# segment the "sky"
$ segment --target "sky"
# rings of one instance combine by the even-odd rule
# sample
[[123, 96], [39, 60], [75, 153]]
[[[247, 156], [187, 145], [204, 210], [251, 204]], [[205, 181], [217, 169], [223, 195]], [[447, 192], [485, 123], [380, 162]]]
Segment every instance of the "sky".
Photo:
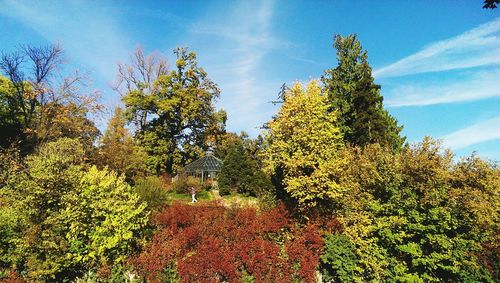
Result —
[[[216, 106], [228, 112], [227, 130], [236, 132], [245, 131], [253, 137], [260, 133], [260, 126], [271, 118], [278, 108], [270, 102], [276, 99], [281, 85], [319, 79], [325, 70], [336, 66], [335, 51], [332, 47], [334, 35], [356, 33], [368, 55], [376, 82], [381, 85], [386, 108], [404, 127], [403, 133], [411, 143], [420, 141], [425, 135], [439, 139], [459, 157], [470, 155], [475, 150], [481, 157], [500, 161], [500, 10], [482, 10], [482, 0], [361, 1], [293, 1], [250, 0], [246, 1], [28, 1], [0, 0], [0, 51], [9, 52], [21, 44], [43, 45], [53, 43], [60, 43], [66, 51], [67, 63], [66, 69], [78, 69], [87, 73], [92, 79], [92, 88], [100, 91], [103, 104], [111, 110], [121, 105], [120, 97], [111, 87], [116, 78], [117, 63], [128, 62], [131, 53], [140, 46], [146, 53], [159, 52], [169, 58], [170, 67], [176, 64], [172, 51], [177, 46], [186, 46], [197, 53], [199, 64], [221, 88], [221, 95]], [[105, 129], [107, 114], [97, 122], [100, 128]]]

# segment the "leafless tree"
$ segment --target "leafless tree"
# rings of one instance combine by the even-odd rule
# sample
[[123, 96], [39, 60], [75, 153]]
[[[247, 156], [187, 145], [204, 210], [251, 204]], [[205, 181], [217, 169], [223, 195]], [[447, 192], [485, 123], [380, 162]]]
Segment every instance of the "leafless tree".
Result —
[[118, 64], [118, 70], [117, 79], [114, 88], [120, 95], [125, 96], [133, 92], [137, 92], [145, 101], [143, 109], [135, 109], [131, 114], [136, 127], [141, 130], [146, 126], [148, 115], [147, 98], [151, 96], [155, 91], [155, 85], [154, 83], [160, 76], [168, 74], [168, 66], [167, 59], [162, 55], [158, 53], [153, 53], [146, 56], [141, 48], [137, 48], [130, 58], [130, 64], [122, 63]]
[[90, 79], [85, 75], [78, 71], [68, 76], [62, 76], [60, 71], [65, 61], [63, 48], [57, 44], [39, 47], [28, 45], [22, 45], [15, 51], [11, 53], [2, 53], [0, 60], [0, 70], [11, 80], [14, 90], [13, 96], [7, 96], [9, 103], [9, 108], [16, 116], [20, 114], [23, 118], [23, 128], [30, 133], [36, 133], [38, 139], [41, 143], [52, 129], [54, 109], [70, 105], [76, 111], [102, 111], [102, 106], [98, 104], [99, 92], [88, 93], [82, 90], [87, 87], [86, 83]]
[[[64, 53], [61, 47], [57, 44], [40, 47], [35, 47], [28, 45], [22, 46], [16, 51], [9, 54], [3, 53], [0, 59], [0, 69], [11, 81], [15, 90], [17, 108], [21, 110], [26, 125], [30, 124], [34, 114], [36, 106], [39, 105], [43, 108], [47, 102], [47, 96], [52, 90], [50, 78], [54, 76], [56, 71], [63, 62], [63, 57]], [[25, 65], [30, 65], [26, 69]], [[25, 71], [29, 71], [26, 75]]]

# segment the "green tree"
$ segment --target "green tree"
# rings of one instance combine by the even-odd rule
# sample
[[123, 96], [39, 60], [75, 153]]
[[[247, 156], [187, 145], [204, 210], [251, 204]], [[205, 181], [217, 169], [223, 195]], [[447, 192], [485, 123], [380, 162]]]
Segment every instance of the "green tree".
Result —
[[26, 230], [19, 236], [20, 240], [16, 246], [18, 250], [16, 252], [21, 255], [22, 261], [13, 267], [21, 268], [28, 278], [35, 280], [54, 280], [59, 277], [72, 276], [63, 271], [80, 270], [81, 266], [76, 265], [72, 262], [65, 260], [66, 247], [65, 234], [65, 228], [51, 220], [64, 210], [62, 200], [67, 192], [75, 190], [80, 180], [84, 151], [82, 146], [78, 141], [70, 139], [62, 139], [56, 142], [49, 143], [39, 148], [38, 153], [27, 157], [23, 168], [11, 175], [6, 185], [2, 190], [2, 197], [11, 207], [21, 214], [28, 224]]
[[358, 263], [358, 259], [355, 253], [356, 246], [344, 235], [328, 234], [325, 239], [324, 253], [321, 256], [322, 270], [322, 274], [327, 282], [333, 281], [334, 282], [355, 282], [355, 275], [359, 268]]
[[[206, 150], [214, 135], [223, 134], [226, 117], [225, 112], [215, 110], [214, 100], [218, 98], [220, 91], [216, 84], [209, 79], [207, 74], [202, 68], [198, 66], [195, 52], [190, 52], [185, 48], [178, 48], [173, 51], [177, 57], [176, 69], [159, 76], [155, 82], [154, 92], [149, 97], [148, 110], [151, 115], [144, 128], [137, 132], [136, 136], [144, 150], [149, 154], [147, 161], [148, 166], [158, 173], [174, 173], [186, 162], [198, 156]], [[137, 117], [135, 109], [143, 109], [138, 103], [142, 100], [137, 98], [138, 92], [129, 92], [123, 98], [126, 108], [126, 113], [133, 113], [127, 117], [132, 122]]]
[[272, 189], [272, 185], [267, 177], [260, 169], [256, 161], [251, 158], [244, 148], [241, 142], [232, 146], [227, 154], [222, 166], [220, 174], [217, 176], [221, 194], [226, 194], [233, 192], [256, 196], [260, 196], [266, 192], [268, 192]]
[[281, 184], [289, 195], [297, 201], [300, 207], [314, 207], [320, 202], [335, 200], [339, 198], [345, 190], [339, 183], [339, 170], [343, 161], [338, 154], [343, 145], [341, 131], [336, 125], [337, 115], [335, 111], [328, 111], [327, 97], [321, 94], [321, 90], [316, 82], [312, 80], [305, 90], [298, 83], [292, 87], [290, 91], [285, 94], [285, 99], [276, 117], [268, 123], [267, 141], [269, 144], [263, 153], [267, 172], [276, 175], [282, 175]]
[[344, 140], [353, 145], [363, 146], [373, 143], [377, 143], [391, 148], [396, 151], [400, 150], [405, 140], [400, 134], [402, 128], [397, 122], [383, 107], [383, 98], [380, 92], [380, 86], [374, 83], [374, 79], [372, 75], [372, 70], [368, 62], [367, 52], [363, 50], [361, 44], [355, 35], [342, 36], [336, 34], [334, 42], [334, 47], [337, 51], [338, 66], [325, 71], [322, 79], [332, 110], [338, 111], [338, 123], [344, 135]]
[[24, 139], [23, 116], [17, 110], [19, 109], [18, 104], [19, 103], [15, 96], [15, 90], [12, 82], [8, 79], [0, 75], [0, 131], [2, 134], [0, 138], [0, 147], [6, 148], [13, 142], [17, 139]]
[[68, 245], [65, 256], [65, 262], [74, 262], [82, 264], [86, 269], [95, 269], [104, 265], [123, 264], [128, 255], [134, 253], [137, 242], [141, 237], [141, 229], [146, 226], [148, 219], [145, 210], [146, 204], [141, 202], [138, 195], [134, 193], [133, 188], [125, 182], [124, 177], [118, 177], [115, 172], [106, 170], [99, 170], [94, 166], [81, 176], [80, 182], [76, 190], [68, 192], [64, 197], [62, 203], [64, 210], [53, 218], [53, 222], [67, 228], [65, 232], [65, 239]]
[[240, 145], [242, 145], [249, 157], [258, 163], [259, 167], [262, 167], [261, 156], [261, 152], [264, 146], [264, 139], [260, 134], [254, 139], [249, 137], [248, 133], [242, 131], [239, 135], [231, 132], [227, 132], [219, 136], [219, 139], [215, 145], [215, 150], [214, 154], [221, 159], [224, 160], [226, 156], [233, 147]]
[[446, 280], [461, 282], [492, 282], [494, 277], [487, 269], [483, 262], [492, 259], [491, 255], [484, 251], [483, 243], [491, 243], [498, 232], [498, 169], [474, 158], [454, 165], [452, 153], [441, 149], [438, 143], [427, 137], [419, 144], [404, 149], [402, 153], [394, 155], [389, 150], [378, 145], [371, 145], [361, 149], [353, 149], [349, 158], [350, 165], [347, 169], [350, 191], [343, 196], [341, 209], [336, 212], [345, 228], [344, 232], [356, 247], [355, 251], [358, 261], [355, 277], [364, 281], [374, 280], [428, 282], [439, 282]]

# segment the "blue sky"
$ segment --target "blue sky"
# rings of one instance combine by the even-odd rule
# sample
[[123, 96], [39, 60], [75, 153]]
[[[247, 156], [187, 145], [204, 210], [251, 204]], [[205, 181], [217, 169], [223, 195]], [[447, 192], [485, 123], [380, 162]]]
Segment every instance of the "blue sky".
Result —
[[[158, 51], [166, 55], [173, 65], [172, 50], [177, 46], [187, 46], [197, 52], [200, 64], [221, 88], [222, 93], [217, 105], [229, 113], [228, 130], [237, 132], [244, 130], [255, 136], [261, 131], [257, 128], [278, 110], [269, 101], [275, 99], [282, 83], [304, 82], [321, 77], [323, 70], [336, 66], [335, 51], [332, 47], [333, 34], [357, 33], [368, 54], [377, 82], [381, 85], [387, 108], [405, 127], [404, 132], [410, 142], [415, 142], [428, 135], [441, 139], [460, 156], [476, 151], [484, 157], [500, 161], [500, 10], [483, 10], [481, 0], [419, 1], [211, 1], [22, 1], [0, 0], [0, 50], [9, 51], [22, 43], [41, 44], [60, 42], [66, 51], [70, 68], [78, 68], [89, 73], [93, 80], [92, 87], [101, 91], [103, 103], [110, 109], [120, 104], [120, 97], [109, 87], [115, 78], [117, 62], [125, 62], [136, 47], [141, 46], [147, 52]], [[105, 125], [105, 120], [100, 120], [99, 125]]]

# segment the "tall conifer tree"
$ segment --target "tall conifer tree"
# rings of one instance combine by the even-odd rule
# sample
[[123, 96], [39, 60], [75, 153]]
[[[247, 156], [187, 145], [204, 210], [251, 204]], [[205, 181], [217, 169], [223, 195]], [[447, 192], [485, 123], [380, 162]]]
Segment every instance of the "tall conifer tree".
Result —
[[322, 79], [328, 98], [332, 110], [336, 110], [339, 114], [338, 123], [343, 132], [345, 141], [353, 145], [364, 146], [368, 144], [377, 143], [397, 151], [401, 148], [405, 140], [400, 134], [402, 127], [398, 125], [397, 120], [386, 111], [383, 106], [383, 98], [380, 92], [380, 85], [375, 84], [371, 68], [368, 62], [367, 52], [362, 47], [356, 35], [345, 36], [335, 35], [334, 47], [337, 51], [337, 57], [338, 63], [337, 67], [325, 71]]

